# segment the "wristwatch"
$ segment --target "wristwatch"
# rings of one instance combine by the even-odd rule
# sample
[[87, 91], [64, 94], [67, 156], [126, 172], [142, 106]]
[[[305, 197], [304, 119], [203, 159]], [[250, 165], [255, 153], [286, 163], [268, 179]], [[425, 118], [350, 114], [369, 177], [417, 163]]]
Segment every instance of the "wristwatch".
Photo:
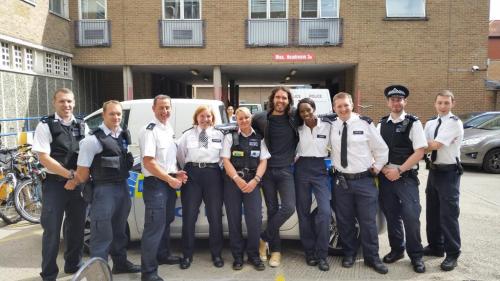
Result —
[[70, 175], [68, 179], [70, 180], [74, 180], [75, 178], [75, 171], [71, 169], [69, 170], [70, 174]]

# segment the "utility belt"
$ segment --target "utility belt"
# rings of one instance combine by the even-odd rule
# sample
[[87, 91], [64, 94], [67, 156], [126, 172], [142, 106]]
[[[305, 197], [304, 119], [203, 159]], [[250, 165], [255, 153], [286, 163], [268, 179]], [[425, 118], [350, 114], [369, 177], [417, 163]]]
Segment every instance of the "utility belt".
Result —
[[435, 164], [429, 161], [427, 164], [428, 164], [428, 169], [431, 170], [447, 172], [452, 171], [456, 171], [458, 175], [462, 175], [464, 171], [462, 166], [457, 156], [456, 159], [456, 164]]
[[400, 174], [401, 177], [413, 177], [418, 176], [418, 169], [411, 169], [409, 170], [408, 170]]
[[238, 175], [246, 181], [250, 180], [255, 177], [256, 173], [256, 169], [252, 169], [244, 168], [240, 170], [238, 170], [236, 171]]
[[371, 174], [369, 170], [366, 171], [358, 173], [344, 173], [337, 171], [336, 170], [335, 174], [338, 178], [339, 176], [345, 178], [343, 179], [352, 180], [356, 180], [361, 179], [368, 176], [371, 176]]
[[46, 175], [45, 180], [52, 181], [60, 182], [64, 182], [68, 181], [68, 179], [59, 175], [55, 174], [46, 173]]
[[184, 166], [189, 167], [204, 168], [215, 168], [220, 169], [220, 167], [218, 163], [203, 163], [193, 162], [189, 162]]

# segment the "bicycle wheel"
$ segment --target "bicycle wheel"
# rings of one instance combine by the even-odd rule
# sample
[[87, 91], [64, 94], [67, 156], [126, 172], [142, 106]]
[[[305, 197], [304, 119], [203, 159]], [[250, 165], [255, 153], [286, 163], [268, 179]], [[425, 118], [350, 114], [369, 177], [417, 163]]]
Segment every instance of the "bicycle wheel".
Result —
[[[14, 186], [8, 190], [11, 190], [8, 195], [7, 195], [5, 200], [0, 200], [0, 216], [7, 224], [11, 224], [19, 222], [21, 220], [21, 216], [20, 215], [17, 211], [15, 207], [14, 196], [15, 191], [14, 190]], [[8, 184], [12, 184], [10, 181]]]
[[16, 188], [14, 194], [15, 207], [18, 213], [26, 220], [32, 223], [40, 223], [40, 219], [42, 208], [42, 200], [41, 181], [37, 179], [29, 179], [20, 183]]

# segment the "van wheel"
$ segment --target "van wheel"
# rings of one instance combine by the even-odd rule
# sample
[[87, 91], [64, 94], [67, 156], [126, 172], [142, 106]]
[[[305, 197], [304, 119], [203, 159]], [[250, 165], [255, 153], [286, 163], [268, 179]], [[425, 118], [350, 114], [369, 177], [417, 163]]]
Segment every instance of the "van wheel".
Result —
[[483, 162], [483, 169], [487, 172], [491, 173], [498, 174], [500, 173], [500, 148], [496, 148], [489, 151], [485, 156]]
[[[344, 255], [338, 226], [336, 220], [335, 212], [331, 208], [331, 215], [329, 227], [328, 254], [334, 256], [342, 256]], [[356, 237], [359, 241], [360, 235], [360, 231], [359, 224], [356, 219]], [[311, 212], [311, 216], [313, 217], [312, 221], [314, 221], [314, 217], [317, 213], [317, 207]]]

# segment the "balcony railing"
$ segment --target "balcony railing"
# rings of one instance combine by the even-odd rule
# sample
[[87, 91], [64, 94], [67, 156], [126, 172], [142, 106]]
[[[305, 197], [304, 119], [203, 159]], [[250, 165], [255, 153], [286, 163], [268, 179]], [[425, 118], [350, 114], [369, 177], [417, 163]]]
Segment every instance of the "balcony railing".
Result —
[[342, 19], [336, 18], [330, 19], [299, 19], [299, 25], [298, 44], [301, 45], [338, 45], [342, 43]]
[[247, 40], [246, 45], [250, 47], [273, 46], [287, 46], [289, 43], [289, 19], [250, 19], [246, 20]]
[[75, 22], [75, 43], [77, 47], [107, 47], [111, 46], [111, 22], [107, 20], [81, 20]]
[[205, 47], [204, 32], [204, 20], [159, 20], [160, 40], [160, 45], [163, 47]]
[[247, 34], [246, 47], [292, 46], [296, 45], [303, 46], [336, 46], [342, 44], [342, 19], [338, 18], [330, 19], [254, 19], [246, 20]]

